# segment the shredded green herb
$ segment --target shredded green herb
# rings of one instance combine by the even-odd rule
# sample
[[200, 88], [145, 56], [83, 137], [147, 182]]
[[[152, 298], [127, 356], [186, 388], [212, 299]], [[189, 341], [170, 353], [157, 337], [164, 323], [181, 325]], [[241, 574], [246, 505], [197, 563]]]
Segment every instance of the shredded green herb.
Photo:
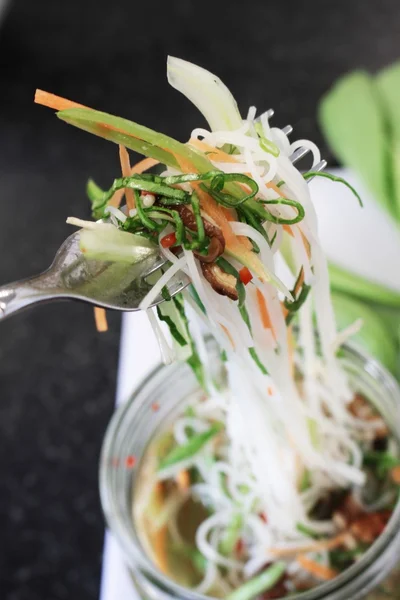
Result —
[[304, 179], [309, 179], [315, 177], [321, 177], [326, 178], [334, 182], [337, 182], [342, 184], [349, 188], [358, 200], [361, 207], [363, 207], [363, 203], [361, 198], [359, 194], [351, 184], [343, 178], [338, 176], [333, 175], [329, 173], [323, 172], [319, 172], [309, 171], [303, 175]]

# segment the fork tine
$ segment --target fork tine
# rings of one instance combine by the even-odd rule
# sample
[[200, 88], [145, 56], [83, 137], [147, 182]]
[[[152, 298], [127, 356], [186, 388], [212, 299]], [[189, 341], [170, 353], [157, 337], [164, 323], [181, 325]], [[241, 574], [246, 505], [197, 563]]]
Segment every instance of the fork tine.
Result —
[[310, 152], [310, 148], [301, 147], [294, 151], [290, 157], [289, 155], [289, 160], [294, 164], [304, 157]]
[[168, 259], [167, 259], [162, 255], [160, 255], [148, 269], [141, 274], [141, 278], [145, 278], [149, 276], [156, 271], [164, 266], [168, 263]]
[[[326, 160], [322, 160], [314, 166], [311, 170], [313, 172], [320, 172], [324, 170], [327, 165], [327, 161]], [[313, 176], [307, 179], [307, 183], [313, 180], [315, 176]]]
[[290, 125], [284, 126], [282, 130], [284, 134], [288, 136], [289, 135], [293, 132], [293, 127]]

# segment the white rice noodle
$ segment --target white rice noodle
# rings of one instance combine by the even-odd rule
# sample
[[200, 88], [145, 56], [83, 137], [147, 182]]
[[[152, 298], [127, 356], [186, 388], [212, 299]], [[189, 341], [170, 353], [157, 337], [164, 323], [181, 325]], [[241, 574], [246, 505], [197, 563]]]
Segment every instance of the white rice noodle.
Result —
[[277, 145], [280, 150], [285, 156], [289, 156], [291, 154], [291, 150], [290, 143], [286, 135], [281, 129], [277, 128], [271, 128], [269, 134], [273, 142]]
[[200, 594], [206, 595], [209, 590], [213, 587], [218, 579], [219, 579], [217, 566], [211, 561], [207, 561], [205, 569], [205, 573], [203, 579], [198, 585], [193, 588], [193, 591]]
[[175, 360], [175, 356], [174, 352], [168, 343], [157, 319], [153, 312], [153, 309], [149, 308], [146, 312], [158, 343], [159, 345], [162, 360], [164, 364], [171, 364]]
[[339, 333], [337, 335], [333, 343], [332, 350], [335, 355], [342, 345], [351, 337], [357, 334], [362, 329], [363, 323], [363, 319], [357, 319], [357, 320]]
[[255, 119], [256, 115], [256, 107], [254, 106], [250, 106], [247, 114], [246, 119], [248, 121], [252, 121]]
[[175, 421], [173, 429], [174, 436], [176, 441], [179, 445], [185, 445], [188, 441], [188, 435], [186, 430], [189, 428], [193, 430], [197, 433], [202, 433], [208, 429], [207, 425], [201, 420], [194, 417], [182, 417]]
[[67, 224], [73, 225], [81, 228], [93, 230], [109, 229], [115, 227], [109, 223], [99, 222], [88, 221], [73, 217], [68, 217], [66, 221]]
[[223, 567], [241, 569], [241, 562], [234, 559], [230, 559], [224, 556], [218, 551], [217, 547], [214, 547], [208, 538], [212, 530], [217, 527], [224, 527], [229, 523], [233, 515], [224, 511], [219, 513], [216, 513], [204, 520], [198, 528], [196, 532], [196, 545], [205, 558], [211, 561], [215, 564]]
[[304, 280], [307, 285], [312, 285], [315, 280], [315, 277], [312, 271], [311, 266], [310, 260], [308, 256], [304, 241], [301, 234], [299, 226], [295, 225], [291, 227], [293, 237], [290, 241], [292, 249], [292, 254], [296, 259], [298, 271], [301, 265], [304, 270]]
[[317, 145], [313, 142], [305, 139], [300, 139], [302, 140], [297, 140], [291, 144], [290, 149], [290, 153], [294, 153], [297, 149], [302, 148], [306, 148], [312, 151], [313, 159], [313, 167], [321, 161], [321, 156], [320, 151]]
[[123, 223], [126, 221], [127, 217], [120, 209], [110, 205], [109, 205], [105, 208], [104, 212], [107, 214], [108, 213], [112, 215], [119, 221]]
[[186, 257], [184, 256], [179, 259], [173, 264], [169, 268], [159, 279], [145, 297], [140, 304], [139, 309], [146, 310], [150, 307], [161, 292], [164, 286], [166, 286], [170, 280], [186, 263]]
[[260, 233], [250, 226], [246, 224], [237, 222], [230, 222], [232, 229], [236, 235], [243, 235], [256, 242], [260, 249], [260, 252], [263, 264], [271, 283], [287, 297], [291, 299], [292, 297], [290, 292], [283, 282], [274, 274], [274, 258], [271, 250], [266, 240]]

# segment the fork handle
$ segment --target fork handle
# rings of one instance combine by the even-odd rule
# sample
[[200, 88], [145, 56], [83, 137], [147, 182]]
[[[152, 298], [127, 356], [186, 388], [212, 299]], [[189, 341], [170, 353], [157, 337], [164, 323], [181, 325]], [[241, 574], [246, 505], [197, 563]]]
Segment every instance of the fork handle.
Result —
[[28, 279], [19, 281], [4, 285], [0, 287], [0, 321], [15, 313], [33, 304], [54, 299], [57, 295], [49, 291], [44, 284], [44, 279], [41, 275]]

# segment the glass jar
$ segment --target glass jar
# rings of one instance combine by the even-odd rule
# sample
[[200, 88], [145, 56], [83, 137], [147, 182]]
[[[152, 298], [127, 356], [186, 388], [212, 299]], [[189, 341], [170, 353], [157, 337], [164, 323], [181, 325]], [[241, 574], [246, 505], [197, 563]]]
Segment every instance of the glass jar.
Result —
[[[109, 527], [123, 551], [135, 587], [143, 600], [205, 600], [205, 596], [195, 593], [176, 584], [160, 572], [146, 555], [141, 545], [132, 516], [132, 499], [137, 479], [137, 468], [132, 468], [132, 457], [141, 457], [161, 425], [171, 418], [186, 398], [198, 390], [198, 383], [187, 364], [174, 364], [166, 367], [159, 365], [135, 391], [129, 401], [117, 410], [107, 430], [102, 451], [100, 469], [100, 491], [103, 510]], [[360, 560], [333, 580], [320, 585], [315, 589], [290, 597], [294, 600], [379, 600], [400, 598], [400, 503], [398, 503], [386, 529]], [[396, 438], [400, 443], [400, 388], [391, 375], [376, 362], [351, 346], [344, 346], [341, 358], [356, 390], [362, 393], [376, 405]], [[219, 379], [224, 371], [217, 345], [210, 339], [207, 344], [214, 377]], [[155, 413], [153, 406], [156, 401], [159, 408]], [[397, 585], [392, 582], [397, 575]]]

